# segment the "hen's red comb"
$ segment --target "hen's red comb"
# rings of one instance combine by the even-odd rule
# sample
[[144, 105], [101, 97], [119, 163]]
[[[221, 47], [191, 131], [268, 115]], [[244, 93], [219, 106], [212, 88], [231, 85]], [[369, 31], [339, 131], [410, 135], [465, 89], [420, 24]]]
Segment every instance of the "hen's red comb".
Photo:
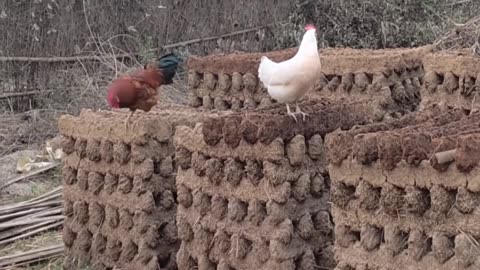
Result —
[[307, 24], [305, 27], [305, 29], [306, 31], [311, 30], [316, 30], [316, 27], [315, 26], [311, 24]]

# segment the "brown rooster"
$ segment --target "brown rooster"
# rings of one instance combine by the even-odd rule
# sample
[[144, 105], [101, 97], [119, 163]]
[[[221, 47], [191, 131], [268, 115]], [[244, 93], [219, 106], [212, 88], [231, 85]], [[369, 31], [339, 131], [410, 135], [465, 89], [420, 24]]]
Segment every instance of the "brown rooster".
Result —
[[162, 85], [167, 85], [173, 83], [172, 80], [176, 72], [178, 65], [181, 61], [175, 54], [171, 53], [161, 57], [154, 63], [149, 63], [145, 65], [143, 69], [137, 71], [131, 74], [122, 76], [114, 80], [109, 86], [107, 100], [111, 108], [129, 108], [131, 112], [128, 116], [125, 122], [125, 129], [127, 132], [128, 121], [138, 108], [146, 112], [148, 112], [158, 102], [157, 89]]

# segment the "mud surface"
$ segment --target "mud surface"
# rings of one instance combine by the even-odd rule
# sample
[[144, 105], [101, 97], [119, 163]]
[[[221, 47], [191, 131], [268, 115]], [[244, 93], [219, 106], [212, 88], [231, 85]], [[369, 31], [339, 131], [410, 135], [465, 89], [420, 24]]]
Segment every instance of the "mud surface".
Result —
[[140, 113], [132, 118], [128, 132], [123, 129], [127, 113], [102, 111], [96, 112], [84, 110], [79, 117], [66, 116], [61, 119], [59, 125], [63, 138], [62, 147], [66, 155], [63, 162], [64, 204], [66, 218], [64, 230], [64, 240], [66, 247], [66, 266], [74, 260], [88, 261], [96, 269], [111, 269], [115, 267], [121, 267], [125, 269], [160, 269], [177, 269], [175, 257], [180, 244], [178, 237], [175, 218], [177, 206], [175, 180], [175, 150], [172, 139], [173, 132], [177, 125], [186, 125], [192, 127], [208, 113], [177, 106], [158, 106], [148, 113]]

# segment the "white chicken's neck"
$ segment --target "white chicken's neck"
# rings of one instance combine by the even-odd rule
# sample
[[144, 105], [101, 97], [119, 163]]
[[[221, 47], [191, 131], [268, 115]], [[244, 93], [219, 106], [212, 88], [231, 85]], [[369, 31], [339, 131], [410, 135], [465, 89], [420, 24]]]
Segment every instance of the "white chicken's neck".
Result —
[[303, 55], [307, 54], [311, 55], [318, 54], [318, 50], [317, 41], [314, 32], [306, 32], [304, 36], [301, 43], [297, 54]]

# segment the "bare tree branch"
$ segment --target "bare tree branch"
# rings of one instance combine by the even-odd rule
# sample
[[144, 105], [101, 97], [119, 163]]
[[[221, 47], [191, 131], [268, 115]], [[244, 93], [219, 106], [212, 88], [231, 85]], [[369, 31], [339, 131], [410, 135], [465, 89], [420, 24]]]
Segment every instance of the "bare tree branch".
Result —
[[[0, 57], [0, 62], [5, 62], [9, 61], [18, 62], [45, 62], [47, 63], [60, 62], [91, 61], [100, 61], [106, 57], [104, 56], [83, 56], [61, 57], [10, 57]], [[275, 25], [280, 23], [274, 23], [265, 25], [247, 29], [237, 31], [224, 34], [189, 40], [165, 45], [159, 48], [152, 49], [151, 51], [156, 51], [182, 47], [190, 45], [197, 43], [235, 36], [255, 31], [271, 26]], [[120, 54], [112, 57], [116, 59], [129, 59], [138, 56], [137, 54]]]

